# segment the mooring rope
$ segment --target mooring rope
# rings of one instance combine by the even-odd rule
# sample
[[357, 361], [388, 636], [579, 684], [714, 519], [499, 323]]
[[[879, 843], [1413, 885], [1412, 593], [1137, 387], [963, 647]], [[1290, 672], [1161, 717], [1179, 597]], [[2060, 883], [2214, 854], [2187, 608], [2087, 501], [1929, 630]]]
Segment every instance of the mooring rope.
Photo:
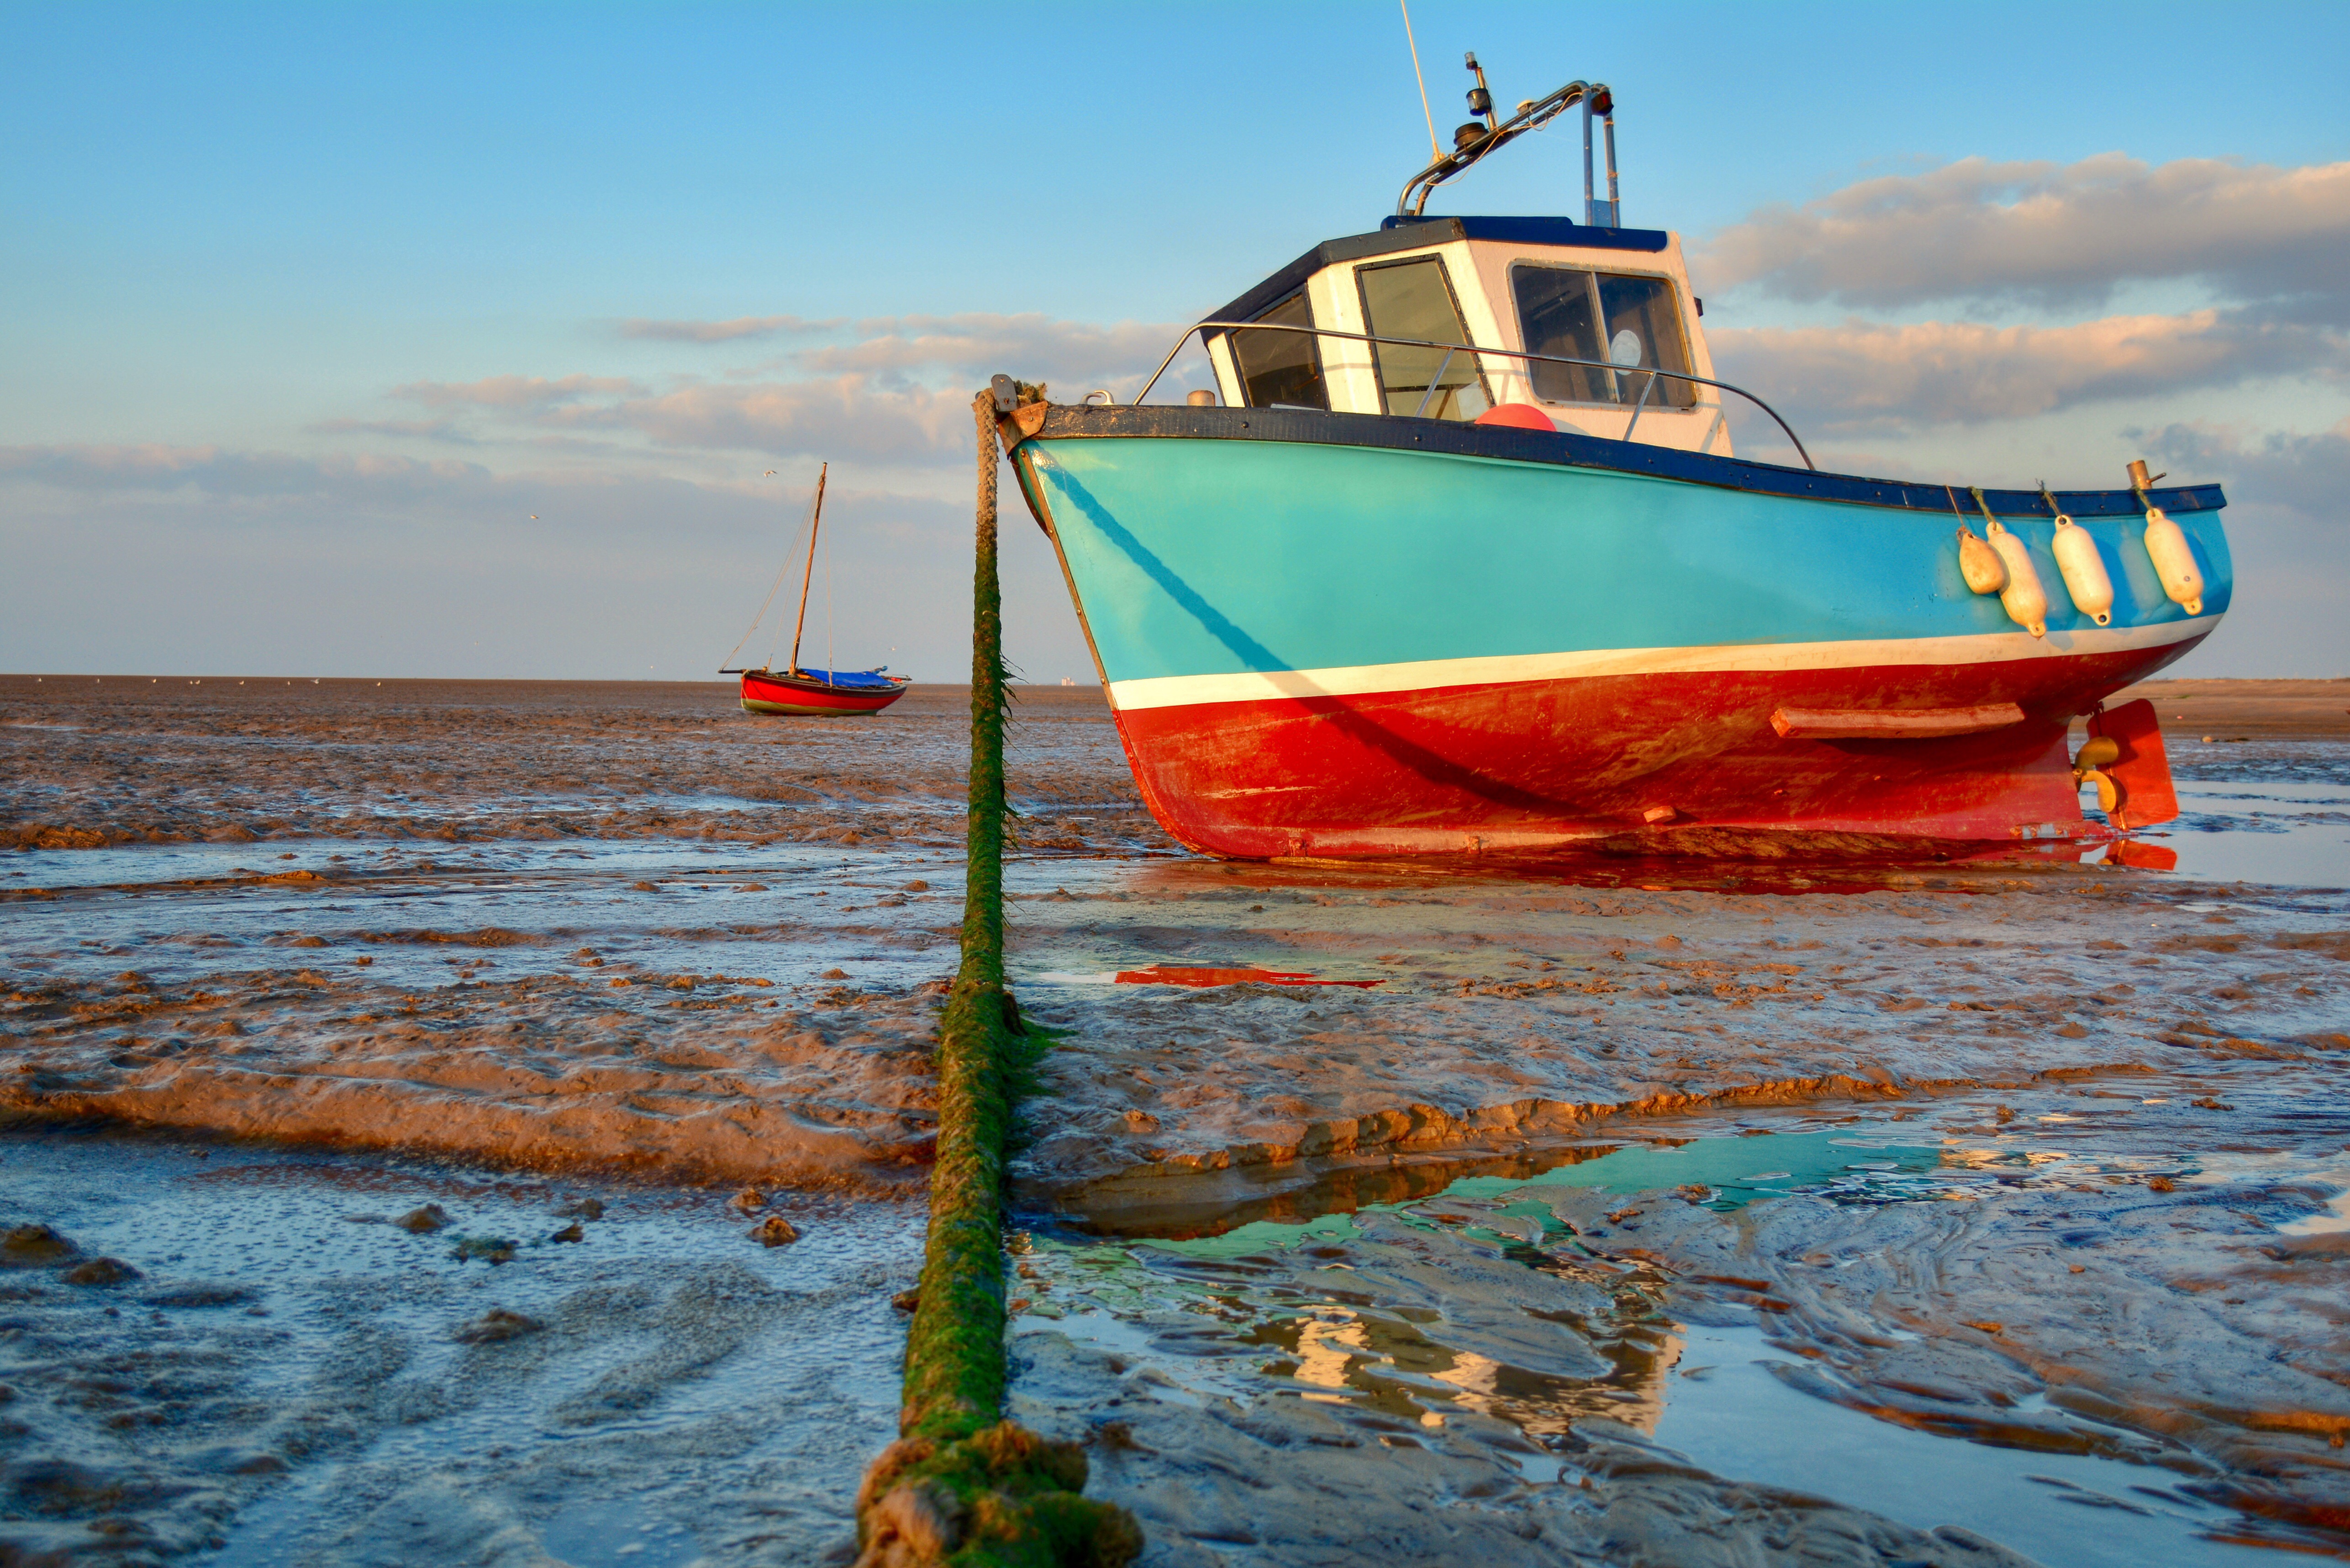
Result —
[[[1118, 1568], [1140, 1554], [1140, 1528], [1123, 1509], [1081, 1497], [1088, 1466], [1078, 1445], [1052, 1442], [1002, 1417], [1006, 1384], [1003, 1180], [1016, 1099], [1042, 1041], [1024, 1027], [1003, 987], [1003, 844], [1007, 810], [1002, 742], [1008, 700], [997, 555], [997, 407], [991, 392], [975, 399], [978, 452], [966, 893], [960, 969], [941, 1015], [936, 1056], [939, 1123], [924, 1264], [906, 1349], [899, 1437], [868, 1469], [857, 1499], [862, 1568], [931, 1568], [935, 1564]], [[1022, 389], [1028, 400], [1041, 400], [1041, 389]]]

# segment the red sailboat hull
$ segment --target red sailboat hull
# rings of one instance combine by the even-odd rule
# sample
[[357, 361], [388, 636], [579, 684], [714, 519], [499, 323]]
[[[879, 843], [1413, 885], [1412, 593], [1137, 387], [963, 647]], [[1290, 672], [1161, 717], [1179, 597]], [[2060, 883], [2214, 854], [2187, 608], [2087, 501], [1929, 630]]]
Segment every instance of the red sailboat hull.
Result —
[[820, 716], [866, 714], [880, 711], [900, 698], [910, 680], [901, 680], [887, 690], [842, 687], [811, 677], [761, 671], [743, 672], [740, 701], [745, 712]]

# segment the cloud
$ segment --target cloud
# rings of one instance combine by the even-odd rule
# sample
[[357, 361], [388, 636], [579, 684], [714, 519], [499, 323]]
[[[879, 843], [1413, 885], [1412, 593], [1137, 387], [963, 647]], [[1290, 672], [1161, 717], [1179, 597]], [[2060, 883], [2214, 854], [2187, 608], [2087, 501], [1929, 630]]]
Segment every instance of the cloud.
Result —
[[1054, 318], [1044, 314], [965, 313], [873, 317], [849, 323], [843, 318], [814, 320], [793, 316], [744, 317], [727, 321], [630, 319], [621, 325], [621, 335], [633, 338], [707, 343], [848, 333], [848, 340], [798, 348], [768, 367], [785, 366], [820, 376], [848, 373], [906, 376], [921, 371], [989, 374], [1004, 369], [1030, 380], [1050, 378], [1095, 385], [1138, 384], [1175, 340], [1180, 325], [1122, 322], [1107, 327]]
[[456, 445], [473, 446], [481, 444], [478, 439], [444, 419], [411, 421], [364, 421], [344, 418], [317, 422], [305, 428], [313, 434], [358, 434], [425, 439]]
[[1027, 380], [1053, 379], [1118, 388], [1149, 374], [1182, 329], [1181, 325], [1123, 322], [1107, 327], [1053, 318], [1038, 312], [1015, 315], [969, 313], [949, 317], [916, 316], [868, 319], [857, 324], [866, 337], [855, 343], [803, 349], [793, 357], [799, 366], [816, 373], [905, 371], [935, 368], [971, 373], [1009, 372]]
[[1742, 286], [1787, 300], [1883, 307], [1955, 300], [2095, 306], [2126, 280], [2197, 279], [2230, 300], [2314, 298], [2327, 323], [2350, 321], [2350, 161], [2292, 169], [2218, 160], [2183, 160], [2154, 166], [2116, 153], [2066, 165], [1967, 159], [1924, 173], [1865, 180], [1801, 206], [1770, 206], [1715, 234], [1696, 253], [1696, 267], [1714, 292]]
[[2250, 437], [2231, 430], [2199, 423], [2175, 422], [2150, 435], [2149, 443], [2162, 460], [2181, 470], [2217, 474], [2230, 483], [2230, 501], [2277, 504], [2320, 522], [2339, 524], [2350, 512], [2350, 418], [2315, 434], [2271, 433]]
[[821, 380], [723, 385], [692, 384], [668, 393], [546, 410], [538, 422], [570, 430], [629, 431], [667, 447], [851, 456], [918, 462], [963, 451], [972, 440], [971, 390], [876, 387], [868, 376], [846, 375]]
[[794, 336], [836, 330], [845, 324], [843, 318], [811, 320], [789, 315], [743, 317], [725, 321], [666, 320], [631, 318], [620, 323], [619, 333], [624, 337], [652, 340], [712, 343], [780, 336]]
[[628, 450], [617, 441], [522, 431], [502, 436], [486, 436], [463, 429], [446, 418], [411, 421], [366, 421], [345, 418], [325, 421], [305, 427], [306, 433], [328, 435], [367, 435], [421, 440], [473, 449], [494, 446], [524, 447], [577, 456], [605, 458]]
[[2221, 385], [2262, 376], [2339, 375], [2346, 345], [2339, 333], [2270, 319], [2258, 311], [2207, 309], [2180, 315], [2117, 316], [2069, 326], [1997, 327], [1962, 321], [1896, 324], [1853, 320], [1837, 327], [1787, 328], [1718, 328], [1708, 338], [1725, 379], [1751, 387], [1798, 423], [1836, 431], [1886, 431], [2035, 415], [2085, 402]]
[[211, 495], [257, 497], [307, 497], [396, 494], [411, 498], [424, 492], [478, 488], [492, 482], [489, 470], [472, 462], [358, 452], [306, 457], [284, 453], [229, 451], [214, 446], [134, 445], [32, 445], [0, 447], [0, 482], [32, 483], [82, 492], [195, 492]]
[[[626, 378], [496, 376], [468, 383], [420, 382], [396, 389], [394, 395], [432, 405], [472, 407], [528, 431], [637, 435], [659, 448], [856, 457], [920, 464], [960, 461], [970, 442], [972, 389], [998, 369], [1057, 385], [1065, 400], [1099, 386], [1127, 397], [1139, 388], [1181, 331], [1177, 326], [1126, 322], [1103, 327], [1036, 314], [973, 314], [872, 318], [856, 323], [854, 340], [804, 348], [718, 383], [690, 379], [659, 393]], [[405, 434], [430, 434], [433, 426], [364, 425], [331, 426]], [[798, 328], [837, 325], [770, 317]]]
[[564, 405], [593, 395], [630, 393], [639, 389], [637, 382], [624, 377], [597, 377], [577, 374], [557, 379], [507, 374], [463, 383], [419, 381], [394, 388], [390, 395], [432, 406], [467, 405], [521, 411], [530, 411]]

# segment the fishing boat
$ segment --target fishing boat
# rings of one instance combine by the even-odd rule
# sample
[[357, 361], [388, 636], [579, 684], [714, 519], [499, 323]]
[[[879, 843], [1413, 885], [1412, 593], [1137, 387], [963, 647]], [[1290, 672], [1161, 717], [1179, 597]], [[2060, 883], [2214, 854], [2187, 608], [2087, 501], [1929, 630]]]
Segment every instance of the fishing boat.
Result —
[[[910, 678], [889, 674], [886, 666], [868, 670], [848, 671], [804, 668], [799, 660], [829, 463], [821, 465], [809, 517], [807, 554], [789, 665], [780, 672], [768, 666], [721, 668], [720, 672], [741, 675], [740, 702], [744, 711], [767, 714], [828, 716], [876, 713], [897, 701], [911, 683]], [[763, 619], [783, 578], [782, 572], [743, 643], [747, 641]]]
[[[2178, 659], [2210, 635], [2230, 606], [2232, 576], [2218, 484], [2168, 485], [2137, 462], [2116, 489], [1947, 485], [1820, 472], [1794, 431], [1758, 396], [1716, 379], [1676, 234], [1621, 224], [1612, 92], [1579, 80], [1500, 119], [1472, 55], [1471, 123], [1411, 182], [1377, 230], [1322, 243], [1187, 330], [1134, 403], [1056, 404], [1002, 376], [993, 383], [999, 432], [1030, 509], [1056, 552], [1142, 796], [1164, 828], [1191, 848], [1234, 858], [1517, 852], [1578, 846], [1654, 853], [1934, 852], [2002, 845], [2080, 846], [2177, 815], [2158, 724], [2143, 701], [2107, 711], [2103, 699]], [[1502, 147], [1581, 108], [1584, 217], [1428, 216], [1429, 193]], [[1214, 379], [1173, 405], [1145, 400], [1195, 333]], [[1736, 406], [1785, 439], [1789, 462], [1757, 462], [1733, 453], [1727, 411]], [[1594, 131], [1606, 146], [1606, 197], [1594, 192]], [[2075, 753], [2068, 726], [2085, 713], [2092, 738]]]

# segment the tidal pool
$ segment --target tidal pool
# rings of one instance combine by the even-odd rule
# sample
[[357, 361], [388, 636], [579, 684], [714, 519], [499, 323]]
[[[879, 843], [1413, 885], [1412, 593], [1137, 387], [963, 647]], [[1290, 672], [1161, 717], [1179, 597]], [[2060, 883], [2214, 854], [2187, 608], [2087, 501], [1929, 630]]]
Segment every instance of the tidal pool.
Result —
[[[2142, 1093], [2031, 1090], [1841, 1116], [1790, 1112], [1625, 1128], [1625, 1141], [1523, 1153], [1508, 1174], [1466, 1173], [1405, 1201], [1353, 1203], [1318, 1215], [1151, 1237], [1076, 1211], [1035, 1217], [1021, 1262], [1019, 1336], [1044, 1369], [1032, 1414], [1073, 1431], [1120, 1421], [1111, 1461], [1129, 1507], [1166, 1519], [1187, 1485], [1184, 1428], [1249, 1423], [1287, 1406], [1316, 1406], [1357, 1444], [1355, 1484], [1382, 1499], [1371, 1517], [1461, 1505], [1537, 1513], [1548, 1496], [1608, 1494], [1627, 1445], [1698, 1475], [1785, 1490], [1921, 1532], [1960, 1530], [2043, 1564], [2250, 1563], [2272, 1550], [2343, 1551], [2350, 1542], [2324, 1524], [2350, 1490], [2336, 1448], [2350, 1406], [2328, 1377], [2350, 1365], [2350, 1311], [2335, 1301], [2287, 1339], [2314, 1376], [2232, 1395], [2254, 1407], [2233, 1430], [2194, 1432], [2159, 1415], [2166, 1328], [2119, 1356], [2146, 1362], [2130, 1397], [2075, 1348], [2052, 1352], [2015, 1320], [2013, 1282], [1972, 1292], [1970, 1227], [1999, 1210], [2013, 1248], [2049, 1253], [2055, 1278], [2096, 1277], [2106, 1296], [2088, 1314], [2175, 1314], [2183, 1276], [2219, 1268], [2189, 1293], [2256, 1298], [2273, 1256], [2334, 1231], [2349, 1179], [2338, 1078], [2284, 1074], [2230, 1088], [2235, 1137], [2206, 1155], [2176, 1137], [2216, 1085], [2195, 1078], [2137, 1085]], [[1226, 1497], [1221, 1540], [1253, 1539], [1232, 1561], [1294, 1561], [1270, 1515], [1303, 1503], [1271, 1491]], [[1406, 1446], [1484, 1459], [1490, 1485], [1463, 1503], [1460, 1480], [1397, 1462]], [[2312, 1401], [2300, 1438], [2240, 1473], [2245, 1436], [2283, 1424], [2293, 1400]], [[1933, 1282], [1917, 1299], [1891, 1307], [1881, 1279], [1835, 1301], [1835, 1276], [1873, 1272]], [[2321, 1250], [2294, 1281], [2295, 1293], [2339, 1287], [2343, 1260]], [[1737, 1561], [1734, 1532], [1710, 1548], [1681, 1542], [1660, 1561]], [[2251, 1318], [2196, 1303], [2199, 1332], [2239, 1334]], [[1841, 1351], [1873, 1345], [1916, 1366], [1875, 1366]], [[1789, 1272], [1829, 1280], [1826, 1298], [1790, 1291]], [[1987, 1357], [1934, 1360], [1951, 1335]]]

